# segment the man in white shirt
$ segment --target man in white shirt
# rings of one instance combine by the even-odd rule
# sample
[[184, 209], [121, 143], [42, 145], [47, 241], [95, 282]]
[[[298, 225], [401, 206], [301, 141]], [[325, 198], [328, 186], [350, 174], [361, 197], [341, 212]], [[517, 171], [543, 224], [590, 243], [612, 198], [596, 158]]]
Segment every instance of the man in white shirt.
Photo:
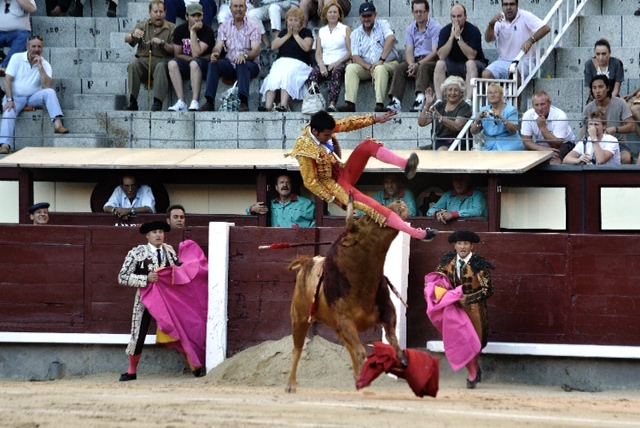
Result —
[[150, 187], [146, 185], [139, 185], [134, 175], [125, 175], [122, 180], [122, 184], [116, 188], [103, 208], [105, 213], [112, 213], [120, 219], [125, 220], [132, 216], [136, 216], [139, 213], [155, 213], [155, 198]]
[[496, 41], [499, 54], [499, 59], [490, 64], [482, 73], [482, 78], [495, 79], [504, 79], [508, 78], [510, 66], [522, 49], [525, 53], [524, 61], [518, 66], [522, 75], [527, 76], [528, 62], [531, 58], [530, 51], [534, 44], [550, 32], [550, 27], [546, 25], [536, 16], [530, 12], [519, 9], [518, 0], [502, 0], [502, 8], [503, 12], [498, 14], [490, 20], [485, 36], [486, 43]]
[[28, 40], [31, 32], [30, 14], [36, 14], [37, 8], [35, 0], [5, 0], [5, 8], [4, 13], [0, 12], [0, 48], [10, 47], [10, 51], [0, 65], [0, 76], [4, 76], [5, 70], [12, 56], [16, 53], [24, 52]]
[[575, 147], [564, 159], [563, 164], [582, 165], [588, 165], [592, 164], [596, 165], [621, 166], [619, 143], [617, 139], [613, 136], [605, 133], [607, 126], [607, 116], [602, 111], [595, 111], [590, 114], [587, 126], [587, 135], [583, 141], [578, 142]]
[[524, 113], [522, 120], [522, 126], [521, 133], [523, 142], [527, 150], [542, 151], [554, 151], [554, 156], [551, 160], [550, 164], [561, 164], [564, 157], [573, 149], [575, 137], [569, 123], [566, 113], [560, 109], [552, 105], [552, 102], [547, 92], [543, 91], [539, 91], [532, 97], [533, 107]]
[[32, 36], [26, 44], [27, 51], [13, 55], [6, 70], [5, 83], [6, 96], [3, 101], [3, 109], [2, 122], [0, 128], [0, 155], [9, 153], [13, 145], [16, 118], [25, 107], [46, 107], [54, 125], [54, 133], [59, 134], [65, 134], [69, 132], [62, 124], [63, 114], [55, 91], [53, 88], [52, 69], [50, 64], [41, 56], [45, 45], [41, 36]]

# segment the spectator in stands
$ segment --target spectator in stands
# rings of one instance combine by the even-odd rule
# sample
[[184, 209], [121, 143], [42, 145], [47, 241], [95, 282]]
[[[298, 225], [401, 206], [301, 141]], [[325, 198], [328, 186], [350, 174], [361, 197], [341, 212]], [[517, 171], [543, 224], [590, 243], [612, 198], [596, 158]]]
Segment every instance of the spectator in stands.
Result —
[[413, 193], [409, 189], [405, 189], [402, 183], [403, 178], [402, 178], [396, 174], [386, 174], [384, 177], [384, 189], [375, 194], [373, 199], [382, 205], [387, 207], [396, 201], [401, 201], [405, 203], [409, 210], [409, 216], [418, 216], [418, 211]]
[[415, 79], [415, 100], [409, 111], [418, 112], [424, 108], [425, 102], [425, 90], [433, 86], [433, 76], [437, 58], [437, 51], [439, 35], [441, 30], [441, 25], [434, 20], [429, 18], [430, 8], [427, 0], [413, 0], [411, 4], [415, 21], [407, 27], [405, 38], [405, 61], [400, 64], [394, 73], [389, 92], [390, 103], [385, 108], [389, 110], [402, 111], [401, 101], [404, 95], [407, 79]]
[[[625, 143], [627, 134], [635, 131], [635, 125], [631, 111], [625, 102], [617, 97], [611, 98], [612, 88], [611, 81], [604, 75], [596, 75], [590, 82], [591, 93], [594, 100], [585, 106], [583, 116], [585, 123], [592, 113], [596, 111], [601, 111], [605, 113], [607, 126], [606, 133], [615, 136], [620, 145], [620, 162], [623, 164], [632, 164], [632, 156], [629, 148]], [[581, 140], [585, 135], [585, 130], [583, 126], [581, 133]]]
[[363, 212], [381, 226], [387, 226], [406, 233], [412, 237], [427, 242], [435, 238], [437, 231], [411, 228], [398, 214], [358, 191], [355, 185], [370, 158], [375, 158], [380, 161], [403, 169], [407, 178], [412, 179], [417, 172], [419, 159], [416, 153], [412, 153], [408, 159], [401, 158], [378, 142], [367, 137], [353, 152], [345, 164], [341, 159], [341, 148], [333, 133], [354, 131], [380, 123], [385, 123], [398, 113], [391, 111], [379, 116], [373, 115], [344, 118], [337, 121], [327, 112], [322, 110], [311, 116], [310, 124], [306, 127], [302, 136], [298, 138], [291, 154], [300, 163], [300, 170], [305, 186], [314, 194], [329, 203], [334, 202], [343, 209], [347, 208], [349, 201], [349, 194], [353, 192], [355, 209]]
[[186, 212], [183, 206], [175, 204], [177, 205], [170, 205], [166, 212], [167, 214], [167, 222], [172, 229], [177, 229], [186, 227]]
[[119, 1], [120, 0], [107, 0], [108, 4], [107, 16], [111, 18], [115, 18], [117, 15], [117, 8]]
[[[624, 97], [624, 100], [627, 101], [629, 107], [633, 117], [635, 124], [635, 131], [636, 135], [640, 136], [640, 86], [631, 93]], [[640, 156], [637, 161], [637, 164], [640, 164]]]
[[306, 92], [305, 83], [312, 69], [310, 52], [313, 46], [313, 34], [305, 25], [303, 12], [298, 8], [290, 8], [286, 15], [287, 29], [281, 31], [273, 42], [272, 49], [278, 51], [278, 58], [273, 64], [269, 73], [263, 83], [260, 90], [265, 106], [261, 111], [271, 111], [274, 107], [274, 103], [276, 96], [276, 91], [280, 91], [280, 104], [274, 109], [281, 112], [290, 111], [289, 100], [294, 99], [302, 100]]
[[322, 22], [326, 25], [319, 29], [316, 38], [315, 60], [317, 64], [313, 69], [306, 83], [309, 88], [314, 83], [318, 83], [324, 80], [330, 79], [329, 104], [326, 111], [337, 112], [336, 104], [343, 85], [346, 68], [351, 59], [351, 29], [344, 24], [344, 14], [339, 4], [334, 1], [330, 1], [325, 4], [321, 14]]
[[425, 89], [425, 104], [418, 119], [418, 125], [423, 127], [436, 121], [433, 135], [435, 142], [435, 148], [438, 150], [448, 150], [455, 139], [472, 115], [472, 109], [470, 105], [463, 101], [465, 90], [465, 84], [463, 79], [458, 76], [449, 76], [442, 85], [441, 91], [445, 97], [445, 102], [438, 103], [434, 105], [434, 96], [431, 88]]
[[[279, 196], [270, 202], [271, 218], [271, 227], [294, 228], [308, 228], [316, 226], [315, 215], [315, 203], [292, 192], [291, 178], [287, 175], [280, 175], [276, 181], [275, 189]], [[256, 202], [247, 209], [247, 215], [265, 215], [269, 211], [264, 202]]]
[[52, 69], [49, 63], [42, 56], [44, 45], [42, 37], [33, 35], [26, 43], [27, 51], [13, 55], [6, 70], [5, 83], [6, 94], [3, 104], [3, 113], [0, 128], [0, 155], [9, 153], [13, 144], [16, 119], [25, 107], [46, 107], [54, 125], [54, 134], [65, 134], [69, 132], [62, 124], [63, 114], [56, 93], [53, 88]]
[[4, 13], [0, 13], [0, 48], [10, 47], [9, 52], [0, 64], [0, 77], [5, 75], [5, 71], [12, 56], [17, 53], [25, 52], [27, 44], [31, 31], [30, 15], [37, 13], [37, 8], [35, 0], [5, 0], [5, 8]]
[[499, 84], [493, 83], [489, 85], [487, 94], [488, 96], [489, 105], [482, 107], [478, 116], [471, 127], [470, 131], [474, 136], [484, 130], [485, 145], [481, 150], [492, 151], [516, 151], [525, 149], [521, 138], [518, 132], [519, 128], [518, 123], [518, 112], [516, 108], [504, 102], [504, 90]]
[[[203, 7], [198, 3], [191, 3], [186, 9], [186, 22], [176, 27], [174, 31], [173, 40], [174, 59], [170, 60], [168, 64], [169, 75], [178, 100], [173, 106], [169, 107], [169, 111], [183, 112], [187, 111], [196, 111], [200, 109], [199, 101], [203, 75], [207, 72], [211, 52], [216, 40], [214, 32], [211, 27], [203, 24]], [[185, 78], [190, 78], [192, 90], [192, 100], [188, 107], [185, 101], [183, 82]]]
[[[221, 0], [220, 2], [219, 9], [217, 17], [218, 24], [220, 25], [233, 17], [230, 6], [231, 0]], [[252, 0], [247, 0], [246, 3], [247, 12], [253, 9], [253, 5], [254, 1]]]
[[[263, 22], [269, 20], [272, 33], [274, 38], [278, 37], [282, 27], [282, 13], [286, 13], [293, 7], [298, 9], [299, 0], [259, 0], [260, 5], [255, 7], [247, 13], [248, 17], [253, 19], [258, 23], [265, 48], [271, 48], [271, 40], [265, 29]], [[304, 14], [302, 14], [300, 19], [303, 24], [307, 21], [304, 20]], [[286, 15], [284, 20], [287, 20]]]
[[[487, 345], [489, 329], [487, 299], [493, 295], [494, 289], [490, 272], [495, 267], [475, 252], [475, 244], [480, 243], [480, 238], [476, 233], [469, 231], [457, 231], [449, 236], [448, 242], [454, 244], [454, 251], [448, 252], [441, 260], [436, 270], [447, 277], [453, 289], [462, 287], [463, 295], [456, 305], [465, 310], [479, 340], [481, 349]], [[481, 351], [466, 365], [469, 375], [467, 382], [467, 389], [474, 389], [482, 379], [479, 359]], [[455, 346], [455, 339], [445, 346]], [[464, 342], [470, 342], [470, 337], [464, 337]], [[462, 330], [462, 322], [455, 325]], [[461, 336], [458, 340], [462, 340]]]
[[[220, 76], [221, 77], [238, 81], [238, 96], [240, 100], [239, 111], [249, 111], [248, 105], [250, 81], [258, 76], [260, 69], [260, 33], [256, 22], [246, 17], [246, 0], [232, 0], [231, 6], [233, 17], [218, 27], [218, 40], [212, 51], [207, 75], [205, 95], [206, 101], [199, 111], [215, 111], [215, 99]], [[226, 54], [225, 58], [220, 58], [224, 50]]]
[[351, 8], [351, 0], [300, 0], [300, 4], [299, 6], [302, 10], [305, 16], [305, 22], [309, 23], [311, 19], [316, 18], [322, 18], [322, 13], [327, 3], [332, 1], [336, 1], [340, 7], [343, 12], [345, 17], [349, 15]]
[[607, 119], [606, 114], [600, 111], [595, 111], [590, 113], [587, 128], [587, 137], [577, 143], [573, 150], [564, 158], [563, 164], [584, 165], [588, 165], [592, 164], [601, 165], [620, 166], [620, 152], [618, 143], [616, 138], [612, 135], [605, 133], [607, 126]]
[[507, 79], [509, 75], [509, 69], [511, 64], [522, 50], [525, 54], [518, 65], [521, 76], [528, 77], [529, 64], [533, 59], [531, 49], [533, 45], [547, 35], [550, 31], [550, 27], [532, 13], [525, 10], [519, 9], [518, 0], [502, 0], [502, 11], [491, 19], [485, 33], [485, 39], [487, 43], [495, 41], [498, 49], [499, 59], [491, 63], [482, 73], [482, 77], [488, 79]]
[[70, 5], [68, 9], [67, 14], [69, 17], [82, 17], [83, 15], [84, 4], [83, 3], [84, 0], [71, 0]]
[[398, 65], [397, 59], [398, 55], [396, 47], [397, 41], [388, 22], [384, 20], [378, 20], [375, 6], [371, 3], [366, 2], [361, 4], [359, 9], [360, 19], [362, 25], [355, 29], [351, 35], [352, 63], [346, 67], [345, 84], [345, 105], [337, 109], [343, 112], [356, 112], [356, 102], [360, 81], [365, 80], [372, 80], [374, 85], [376, 103], [375, 108], [376, 113], [385, 111], [384, 101], [387, 93], [388, 83]]
[[45, 3], [47, 16], [58, 17], [65, 13], [69, 8], [71, 1], [69, 0], [46, 0]]
[[165, 233], [170, 231], [171, 227], [166, 222], [154, 221], [143, 224], [139, 230], [141, 234], [145, 234], [148, 243], [134, 248], [127, 254], [118, 276], [118, 283], [123, 286], [136, 287], [136, 292], [133, 310], [130, 340], [125, 352], [129, 357], [129, 369], [119, 377], [119, 381], [129, 381], [137, 379], [137, 368], [141, 355], [148, 328], [152, 318], [141, 297], [140, 288], [145, 288], [151, 283], [158, 282], [159, 278], [157, 271], [166, 267], [181, 265], [178, 257], [172, 246], [164, 243]]
[[48, 224], [49, 220], [49, 213], [48, 208], [50, 207], [50, 203], [42, 202], [33, 205], [29, 207], [28, 212], [32, 221], [34, 225], [44, 225]]
[[465, 6], [457, 4], [452, 7], [450, 14], [452, 23], [443, 27], [439, 35], [438, 50], [438, 59], [434, 73], [434, 81], [437, 103], [442, 99], [441, 85], [448, 75], [461, 76], [465, 81], [467, 90], [466, 102], [471, 104], [473, 90], [470, 83], [472, 78], [479, 77], [487, 64], [482, 48], [482, 36], [478, 27], [468, 22]]
[[199, 3], [203, 9], [203, 23], [208, 26], [211, 27], [218, 12], [218, 7], [215, 0], [165, 0], [166, 10], [166, 20], [174, 24], [176, 24], [177, 17], [184, 17], [186, 14], [186, 8], [188, 4]]
[[522, 120], [522, 129], [521, 131], [523, 143], [527, 150], [540, 151], [553, 151], [554, 155], [550, 162], [552, 164], [561, 164], [564, 157], [573, 149], [575, 137], [569, 123], [566, 113], [560, 109], [552, 105], [551, 99], [547, 92], [543, 91], [538, 91], [532, 98], [533, 107], [524, 113]]
[[453, 190], [450, 190], [443, 195], [434, 206], [427, 211], [426, 217], [433, 217], [443, 224], [460, 218], [479, 217], [488, 217], [485, 197], [481, 191], [474, 189], [471, 184], [471, 176], [464, 174], [454, 174], [452, 178], [453, 184]]
[[[139, 22], [133, 31], [125, 36], [125, 42], [132, 47], [138, 46], [135, 57], [128, 65], [128, 79], [130, 91], [130, 101], [124, 110], [133, 111], [138, 111], [138, 104], [137, 100], [141, 83], [146, 81], [149, 92], [153, 86], [154, 96], [151, 111], [160, 111], [167, 94], [169, 85], [167, 66], [168, 61], [173, 57], [173, 50], [172, 39], [175, 25], [165, 20], [165, 5], [162, 0], [152, 0], [149, 5], [149, 19]], [[149, 81], [151, 75], [153, 80]]]
[[[613, 86], [612, 89], [611, 97], [619, 97], [621, 86], [624, 81], [624, 66], [621, 60], [611, 56], [611, 50], [609, 42], [605, 39], [599, 39], [595, 44], [594, 50], [595, 56], [585, 62], [584, 73], [585, 87], [589, 87], [589, 84], [596, 75], [605, 75]], [[587, 102], [593, 101], [593, 96], [591, 92]]]
[[130, 216], [135, 216], [139, 213], [155, 213], [155, 198], [151, 188], [146, 185], [139, 185], [135, 176], [129, 174], [122, 177], [122, 184], [116, 188], [103, 208], [104, 212], [113, 214], [122, 220], [127, 220]]

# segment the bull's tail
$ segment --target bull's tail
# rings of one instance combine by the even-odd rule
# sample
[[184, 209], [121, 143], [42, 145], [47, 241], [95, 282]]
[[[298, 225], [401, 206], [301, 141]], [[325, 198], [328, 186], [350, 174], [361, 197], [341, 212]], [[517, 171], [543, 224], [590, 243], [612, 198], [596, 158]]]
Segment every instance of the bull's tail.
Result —
[[406, 308], [408, 308], [408, 305], [404, 300], [401, 295], [388, 278], [388, 277], [384, 276], [385, 279], [389, 288], [405, 307]]

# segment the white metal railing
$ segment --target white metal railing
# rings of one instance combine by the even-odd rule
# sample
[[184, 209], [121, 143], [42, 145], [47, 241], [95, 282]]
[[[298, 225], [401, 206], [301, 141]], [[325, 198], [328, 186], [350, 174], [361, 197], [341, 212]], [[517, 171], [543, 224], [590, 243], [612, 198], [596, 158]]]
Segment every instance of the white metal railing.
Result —
[[[518, 98], [535, 75], [539, 78], [542, 65], [551, 54], [555, 48], [561, 45], [562, 37], [584, 8], [588, 0], [558, 0], [543, 20], [543, 25], [549, 25], [550, 29], [549, 35], [543, 38], [536, 43], [528, 54], [521, 51], [511, 65], [510, 70], [512, 78], [504, 80], [490, 79], [472, 79], [471, 83], [474, 88], [473, 94], [472, 117], [475, 117], [482, 106], [487, 105], [486, 95], [488, 85], [494, 82], [498, 83], [505, 89], [505, 102], [518, 108]], [[466, 140], [466, 150], [469, 150], [470, 139], [466, 136], [473, 122], [470, 119], [449, 148], [450, 151], [463, 149], [460, 144], [462, 140]], [[519, 84], [521, 74], [523, 78]], [[530, 56], [531, 60], [525, 60]]]

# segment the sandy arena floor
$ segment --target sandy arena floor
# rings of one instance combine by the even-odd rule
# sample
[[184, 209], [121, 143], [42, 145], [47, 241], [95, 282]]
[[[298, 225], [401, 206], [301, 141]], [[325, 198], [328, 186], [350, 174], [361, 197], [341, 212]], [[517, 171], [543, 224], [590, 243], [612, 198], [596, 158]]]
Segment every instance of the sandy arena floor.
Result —
[[587, 427], [640, 427], [640, 391], [566, 392], [558, 388], [493, 383], [485, 378], [474, 391], [465, 389], [465, 373], [458, 373], [441, 380], [438, 398], [417, 398], [403, 381], [383, 376], [363, 391], [355, 391], [347, 356], [343, 348], [317, 338], [306, 347], [299, 373], [298, 394], [285, 394], [284, 387], [290, 364], [290, 337], [277, 342], [269, 342], [243, 352], [226, 361], [205, 377], [197, 379], [190, 375], [145, 375], [141, 365], [138, 381], [118, 382], [116, 373], [66, 378], [48, 382], [0, 381], [0, 426], [25, 428], [38, 427], [256, 427], [286, 426], [291, 427], [445, 427], [489, 426], [495, 428], [520, 426]]

